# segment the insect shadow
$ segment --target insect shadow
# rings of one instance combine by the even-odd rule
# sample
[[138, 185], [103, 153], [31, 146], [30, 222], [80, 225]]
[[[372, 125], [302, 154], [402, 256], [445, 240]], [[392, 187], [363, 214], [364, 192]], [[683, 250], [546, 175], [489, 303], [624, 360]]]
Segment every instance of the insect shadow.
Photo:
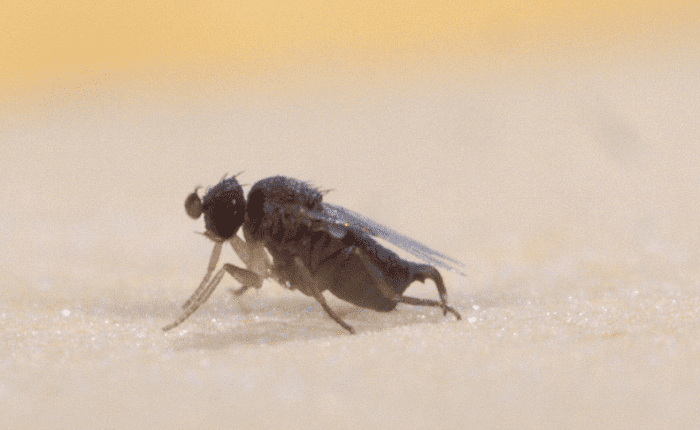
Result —
[[[257, 181], [249, 191], [247, 202], [236, 176], [223, 179], [200, 199], [197, 187], [185, 200], [186, 213], [195, 220], [204, 215], [206, 230], [203, 234], [215, 243], [206, 273], [198, 288], [184, 304], [182, 315], [162, 330], [167, 331], [181, 324], [209, 298], [227, 272], [243, 285], [232, 293], [237, 296], [252, 288], [261, 288], [263, 279], [271, 278], [290, 289], [296, 289], [316, 300], [328, 316], [351, 334], [355, 331], [329, 307], [321, 292], [327, 290], [337, 297], [352, 304], [381, 312], [391, 311], [400, 303], [441, 308], [445, 316], [448, 312], [461, 319], [459, 312], [447, 305], [447, 293], [442, 277], [434, 265], [464, 275], [460, 268], [463, 264], [414, 240], [348, 209], [323, 202], [323, 192], [305, 182], [282, 176], [276, 176]], [[431, 279], [436, 284], [440, 301], [402, 295], [411, 283]], [[246, 267], [239, 267], [226, 262], [212, 279], [223, 245], [227, 240]], [[374, 237], [379, 237], [408, 251], [431, 265], [407, 261], [377, 242]], [[242, 226], [244, 240], [236, 234]]]

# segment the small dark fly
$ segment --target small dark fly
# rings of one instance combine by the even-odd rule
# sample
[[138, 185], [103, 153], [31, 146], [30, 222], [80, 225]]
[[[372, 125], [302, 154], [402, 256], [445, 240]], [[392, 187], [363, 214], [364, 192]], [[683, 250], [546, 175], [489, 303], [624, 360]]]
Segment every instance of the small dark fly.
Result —
[[[348, 209], [323, 202], [323, 192], [305, 182], [282, 176], [272, 177], [256, 182], [248, 193], [247, 203], [241, 186], [235, 176], [221, 180], [200, 199], [197, 187], [185, 200], [185, 210], [191, 218], [198, 219], [203, 213], [206, 230], [204, 235], [215, 243], [206, 274], [196, 290], [183, 306], [184, 312], [177, 320], [162, 329], [167, 331], [181, 324], [208, 299], [227, 272], [243, 285], [232, 293], [238, 296], [250, 288], [261, 288], [263, 279], [270, 278], [291, 289], [296, 289], [316, 300], [330, 317], [351, 334], [355, 330], [340, 318], [327, 304], [322, 292], [327, 290], [339, 298], [359, 306], [383, 312], [393, 310], [398, 303], [441, 308], [445, 315], [449, 312], [461, 320], [459, 312], [447, 305], [447, 292], [442, 278], [435, 266], [464, 275], [460, 268], [463, 264], [391, 229]], [[421, 299], [402, 295], [412, 282], [431, 279], [436, 285], [440, 300]], [[226, 262], [213, 277], [223, 245], [227, 240], [246, 267], [242, 268]], [[375, 237], [383, 239], [408, 251], [431, 265], [413, 262], [401, 258], [394, 252], [378, 243]], [[243, 239], [236, 234], [242, 225]]]

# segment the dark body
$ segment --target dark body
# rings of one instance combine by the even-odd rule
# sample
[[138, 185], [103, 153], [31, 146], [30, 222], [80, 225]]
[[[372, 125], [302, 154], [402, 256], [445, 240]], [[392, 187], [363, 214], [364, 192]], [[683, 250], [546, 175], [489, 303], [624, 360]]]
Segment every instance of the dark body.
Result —
[[[206, 229], [205, 235], [215, 242], [207, 273], [199, 287], [183, 306], [185, 313], [177, 320], [163, 329], [168, 330], [178, 325], [207, 300], [226, 272], [236, 278], [243, 286], [233, 294], [239, 295], [249, 288], [261, 288], [263, 278], [272, 277], [281, 284], [315, 298], [331, 318], [352, 334], [355, 330], [342, 320], [327, 304], [321, 292], [327, 290], [339, 298], [362, 307], [384, 312], [392, 310], [400, 303], [423, 306], [440, 307], [445, 315], [449, 311], [459, 320], [460, 314], [446, 304], [447, 293], [440, 273], [431, 265], [416, 263], [401, 258], [397, 254], [378, 243], [372, 236], [380, 236], [404, 248], [426, 260], [461, 273], [440, 259], [455, 261], [446, 256], [342, 207], [327, 204], [322, 201], [323, 193], [305, 182], [282, 176], [275, 176], [257, 182], [251, 189], [246, 203], [240, 186], [235, 177], [224, 179], [208, 191], [201, 201], [196, 190], [185, 201], [186, 212], [195, 219], [204, 214]], [[440, 301], [403, 296], [411, 282], [432, 279], [435, 283], [440, 297]], [[210, 282], [209, 279], [217, 264], [222, 244], [228, 240], [245, 265], [245, 269], [226, 263]], [[235, 234], [242, 225], [245, 241]], [[273, 257], [270, 261], [264, 249]]]
[[[394, 309], [399, 302], [382, 294], [377, 277], [382, 278], [395, 294], [401, 295], [413, 281], [424, 281], [427, 274], [431, 274], [436, 283], [443, 283], [438, 271], [430, 266], [407, 261], [380, 244], [361, 228], [342, 225], [324, 210], [321, 192], [303, 182], [290, 178], [278, 176], [258, 181], [249, 192], [244, 231], [245, 240], [259, 242], [270, 252], [274, 261], [273, 271], [281, 282], [286, 282], [306, 293], [307, 281], [294, 259], [298, 257], [311, 274], [316, 284], [322, 291], [327, 289], [337, 297], [359, 306], [385, 312]], [[368, 267], [363, 257], [372, 265]]]

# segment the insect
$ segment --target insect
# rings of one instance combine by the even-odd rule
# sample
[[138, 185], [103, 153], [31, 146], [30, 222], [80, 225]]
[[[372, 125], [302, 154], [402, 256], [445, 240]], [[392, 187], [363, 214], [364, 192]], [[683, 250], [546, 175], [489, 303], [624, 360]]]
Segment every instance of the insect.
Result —
[[[182, 323], [208, 299], [227, 272], [243, 285], [232, 293], [238, 296], [250, 288], [261, 288], [264, 278], [272, 278], [283, 285], [312, 297], [320, 304], [328, 316], [350, 333], [355, 330], [340, 318], [328, 305], [321, 292], [327, 290], [341, 299], [362, 307], [384, 312], [393, 310], [398, 303], [442, 308], [444, 316], [450, 311], [459, 321], [460, 313], [447, 304], [447, 292], [441, 275], [434, 265], [465, 275], [458, 268], [462, 263], [348, 209], [323, 202], [323, 192], [305, 182], [282, 176], [276, 176], [257, 181], [249, 192], [247, 201], [235, 176], [223, 179], [200, 199], [197, 188], [185, 199], [185, 210], [191, 218], [198, 219], [203, 213], [206, 230], [204, 235], [215, 242], [206, 274], [196, 290], [183, 306], [184, 312], [177, 320], [163, 328], [166, 332]], [[421, 299], [402, 295], [412, 282], [430, 279], [436, 284], [440, 300]], [[227, 240], [246, 267], [246, 269], [227, 263], [211, 278], [218, 262], [223, 245]], [[378, 243], [375, 237], [379, 237], [408, 251], [432, 265], [412, 262], [401, 258], [394, 252]], [[236, 235], [242, 225], [244, 240]]]

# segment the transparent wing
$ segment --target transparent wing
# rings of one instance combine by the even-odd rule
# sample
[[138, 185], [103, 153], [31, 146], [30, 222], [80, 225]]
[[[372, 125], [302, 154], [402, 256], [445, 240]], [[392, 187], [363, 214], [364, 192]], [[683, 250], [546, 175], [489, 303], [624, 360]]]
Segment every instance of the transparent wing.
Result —
[[388, 227], [378, 223], [358, 213], [342, 207], [322, 202], [325, 214], [321, 214], [317, 211], [313, 211], [313, 217], [335, 225], [338, 229], [328, 231], [336, 237], [343, 237], [347, 228], [381, 238], [407, 251], [425, 261], [441, 268], [466, 276], [460, 268], [466, 269], [465, 264], [427, 246]]

